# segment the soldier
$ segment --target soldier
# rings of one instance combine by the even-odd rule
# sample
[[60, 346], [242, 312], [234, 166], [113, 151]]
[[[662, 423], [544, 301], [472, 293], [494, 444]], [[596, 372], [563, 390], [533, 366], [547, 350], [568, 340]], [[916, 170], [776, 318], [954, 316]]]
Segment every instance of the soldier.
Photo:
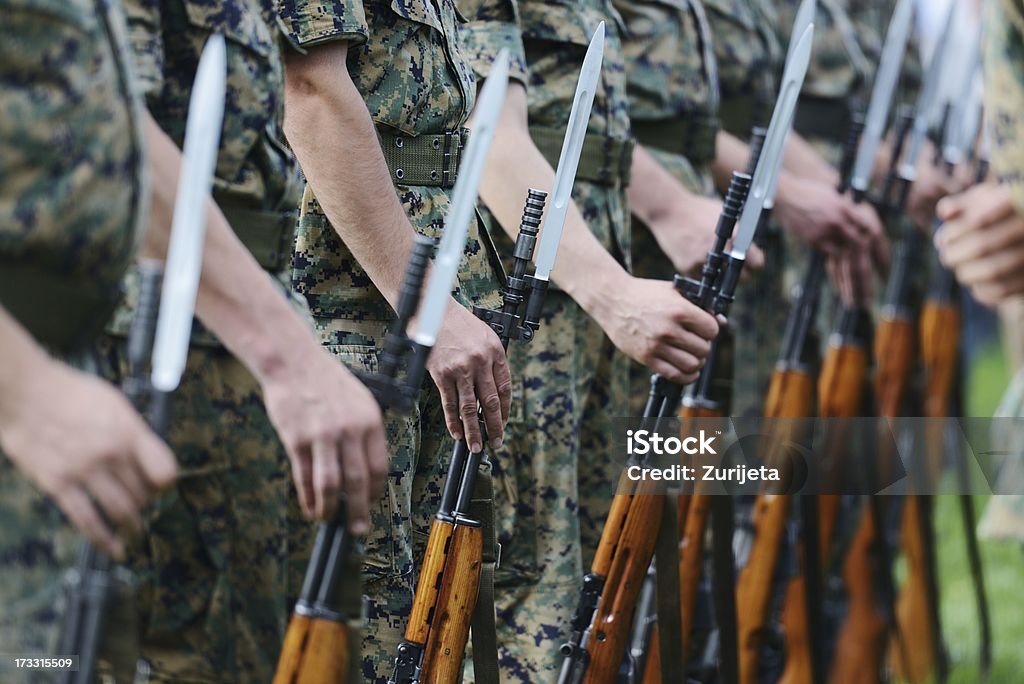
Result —
[[[746, 148], [739, 141], [748, 135], [751, 126], [766, 123], [777, 95], [773, 76], [784, 55], [775, 32], [779, 19], [773, 7], [766, 2], [743, 3], [732, 0], [705, 0], [712, 26], [721, 82], [723, 131], [719, 134], [716, 160], [712, 168], [720, 188], [727, 180], [729, 171], [746, 165]], [[784, 168], [779, 178], [774, 215], [781, 227], [804, 243], [823, 249], [835, 258], [844, 255], [863, 270], [883, 266], [888, 255], [880, 223], [870, 208], [859, 206], [836, 192], [838, 172], [797, 135], [791, 135], [787, 144]], [[766, 331], [781, 330], [785, 322], [787, 296], [783, 275], [791, 247], [776, 224], [757, 238], [765, 252], [766, 266], [751, 285], [740, 290], [731, 318], [737, 329], [736, 366], [747, 370], [734, 381], [734, 415], [760, 413], [768, 380], [778, 353], [778, 339], [765, 337]]]
[[0, 346], [5, 351], [0, 370], [0, 555], [4, 580], [0, 585], [0, 650], [9, 656], [0, 667], [5, 682], [51, 681], [52, 673], [12, 671], [12, 656], [55, 654], [59, 635], [62, 570], [72, 564], [79, 541], [76, 529], [111, 556], [122, 558], [125, 532], [141, 528], [141, 507], [176, 476], [173, 456], [117, 391], [88, 373], [87, 350], [117, 301], [117, 285], [135, 250], [144, 195], [142, 141], [136, 104], [131, 95], [125, 70], [124, 20], [117, 8], [85, 0], [38, 2], [7, 0], [0, 4], [4, 19], [0, 27]]
[[[283, 106], [283, 72], [271, 3], [126, 2], [138, 86], [151, 112], [145, 126], [154, 167], [152, 223], [166, 233], [173, 205], [188, 101], [199, 55], [209, 35], [222, 32], [228, 40], [228, 70], [224, 128], [216, 167], [215, 206], [211, 205], [197, 313], [223, 345], [202, 329], [195, 333], [182, 385], [176, 395], [168, 441], [178, 456], [182, 474], [177, 487], [160, 500], [146, 520], [146, 536], [130, 549], [129, 564], [140, 579], [142, 650], [155, 681], [270, 681], [287, 616], [287, 518], [291, 471], [306, 516], [332, 517], [342, 491], [347, 495], [350, 526], [358, 533], [366, 530], [370, 502], [382, 489], [386, 457], [380, 413], [367, 389], [322, 351], [308, 321], [287, 302], [294, 211], [299, 195], [297, 168], [280, 135]], [[103, 356], [104, 373], [116, 380], [126, 371], [125, 334], [135, 294], [134, 274], [127, 281], [128, 297], [112, 321]]]
[[503, 560], [496, 576], [499, 658], [503, 680], [528, 682], [553, 680], [582, 574], [581, 537], [584, 564], [596, 544], [616, 480], [611, 417], [627, 415], [626, 354], [678, 381], [692, 381], [717, 326], [711, 317], [685, 301], [668, 283], [634, 278], [625, 269], [630, 250], [626, 188], [632, 152], [615, 10], [603, 0], [588, 0], [570, 7], [529, 0], [480, 0], [469, 5], [466, 45], [477, 73], [485, 79], [500, 48], [509, 47], [514, 57], [513, 77], [481, 192], [501, 255], [510, 256], [527, 187], [551, 188], [582, 59], [594, 30], [603, 19], [607, 21], [603, 69], [553, 277], [554, 285], [547, 294], [542, 326], [530, 345], [512, 349], [513, 392], [517, 397], [504, 446], [495, 454], [496, 503]]
[[[939, 217], [947, 223], [935, 240], [943, 263], [954, 270], [958, 279], [979, 302], [991, 307], [1019, 301], [1024, 294], [1024, 195], [1022, 183], [1024, 132], [1021, 115], [1024, 98], [1024, 13], [1019, 3], [1001, 0], [987, 4], [984, 48], [985, 116], [991, 143], [992, 170], [996, 179], [977, 186], [961, 195], [945, 199], [938, 206]], [[1024, 496], [993, 496], [982, 523], [982, 532], [992, 538], [1024, 540]], [[1001, 415], [1021, 419], [1024, 406], [1024, 376], [1019, 373], [1003, 403]], [[1003, 447], [1019, 456], [1021, 440], [1019, 429], [1007, 421], [1008, 434], [1002, 436]], [[1014, 472], [1015, 486], [1020, 480], [1020, 467], [1007, 469]], [[1021, 339], [1011, 341], [1020, 346]]]
[[[302, 202], [293, 285], [308, 301], [322, 341], [339, 361], [371, 371], [388, 326], [415, 231], [435, 238], [442, 232], [476, 91], [471, 69], [462, 55], [456, 33], [459, 16], [453, 0], [384, 3], [284, 0], [280, 13], [296, 50], [288, 55], [286, 133], [309, 181]], [[459, 285], [427, 367], [437, 387], [426, 388], [416, 409], [407, 417], [389, 418], [388, 429], [392, 458], [387, 492], [374, 507], [364, 569], [369, 603], [363, 649], [363, 675], [369, 681], [387, 681], [415, 589], [414, 560], [421, 558], [429, 522], [438, 507], [443, 469], [455, 440], [465, 437], [474, 452], [484, 447], [476, 416], [478, 402], [483, 408], [490, 448], [500, 446], [510, 406], [510, 381], [507, 360], [497, 336], [465, 308], [474, 304], [499, 306], [496, 256], [485, 228], [472, 224], [459, 274]]]

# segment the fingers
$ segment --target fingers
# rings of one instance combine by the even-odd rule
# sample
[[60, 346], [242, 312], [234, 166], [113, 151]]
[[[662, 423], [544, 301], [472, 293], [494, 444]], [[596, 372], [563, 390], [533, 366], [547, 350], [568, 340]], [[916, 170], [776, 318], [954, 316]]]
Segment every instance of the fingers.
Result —
[[990, 225], [987, 229], [964, 232], [955, 239], [950, 240], [944, 230], [940, 240], [941, 257], [946, 267], [956, 269], [970, 261], [982, 259], [1006, 249], [1019, 242], [1022, 238], [1020, 221], [1010, 220]]
[[148, 487], [156, 491], [160, 491], [172, 486], [177, 476], [177, 465], [173, 454], [166, 444], [147, 427], [139, 421], [139, 431], [135, 446], [137, 458], [136, 464]]
[[700, 371], [703, 366], [703, 360], [685, 351], [672, 347], [660, 348], [651, 364], [651, 369], [674, 383], [684, 385], [690, 384], [698, 378]]
[[123, 560], [124, 554], [124, 544], [103, 521], [101, 516], [86, 493], [80, 487], [72, 486], [54, 494], [55, 501], [74, 526], [93, 543], [106, 553], [118, 561]]
[[763, 251], [755, 245], [752, 244], [746, 255], [745, 273], [747, 268], [754, 271], [760, 271], [765, 266], [765, 256]]
[[507, 424], [507, 422], [511, 414], [512, 382], [510, 367], [507, 362], [507, 358], [503, 353], [495, 363], [493, 368], [494, 380], [498, 390], [503, 425]]
[[462, 423], [467, 445], [473, 453], [479, 453], [483, 448], [482, 436], [478, 418], [478, 400], [474, 388], [473, 380], [467, 374], [461, 374], [456, 383], [458, 394], [457, 411]]
[[455, 382], [446, 376], [434, 379], [439, 392], [446, 425], [450, 435], [457, 441], [464, 439], [464, 434], [461, 416], [459, 410], [459, 393]]
[[490, 446], [494, 448], [500, 448], [502, 441], [502, 437], [505, 418], [502, 403], [494, 376], [493, 369], [479, 368], [476, 377], [476, 391], [479, 397], [480, 406]]
[[706, 340], [713, 340], [719, 334], [719, 324], [712, 315], [684, 299], [680, 299], [682, 306], [673, 319], [687, 330]]
[[344, 475], [344, 487], [348, 529], [355, 535], [365, 535], [369, 530], [370, 507], [372, 503], [369, 468], [365, 441], [361, 435], [350, 434], [344, 437], [341, 445]]
[[1024, 266], [1024, 245], [1017, 244], [1016, 248], [997, 251], [993, 251], [988, 258], [974, 260], [966, 263], [957, 270], [957, 277], [964, 285], [972, 286], [1009, 280], [1020, 273]]
[[308, 519], [315, 516], [315, 497], [312, 470], [312, 457], [310, 448], [302, 448], [293, 453], [289, 449], [289, 458], [291, 463], [292, 473], [301, 510]]
[[90, 472], [83, 484], [109, 521], [116, 526], [124, 526], [136, 533], [142, 533], [142, 521], [138, 506], [134, 504], [132, 495], [128, 492], [116, 477], [107, 468], [101, 468]]
[[[367, 476], [364, 462], [360, 464], [362, 457], [362, 442], [345, 438], [340, 443], [329, 437], [325, 436], [314, 439], [311, 445], [313, 512], [316, 517], [323, 520], [331, 519], [336, 513], [341, 490], [342, 473], [339, 464], [339, 446], [341, 450], [341, 457], [345, 462], [345, 471], [344, 475], [346, 490], [358, 489], [359, 476], [355, 472], [362, 465], [362, 483], [365, 488]], [[349, 495], [349, 507], [352, 507], [352, 499], [358, 497], [358, 491]], [[348, 521], [350, 526], [356, 521], [351, 516]], [[349, 468], [353, 468], [353, 472], [349, 473]]]

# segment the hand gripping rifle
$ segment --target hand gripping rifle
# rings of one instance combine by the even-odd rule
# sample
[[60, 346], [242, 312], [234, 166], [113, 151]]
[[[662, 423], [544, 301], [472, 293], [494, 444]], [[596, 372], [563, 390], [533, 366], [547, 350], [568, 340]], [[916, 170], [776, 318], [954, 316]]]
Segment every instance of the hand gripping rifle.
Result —
[[[416, 588], [412, 611], [396, 659], [391, 684], [459, 682], [471, 625], [474, 636], [475, 675], [478, 681], [497, 681], [496, 656], [481, 658], [485, 649], [494, 650], [493, 641], [493, 597], [476, 606], [482, 585], [492, 585], [495, 559], [484, 556], [493, 554], [493, 511], [479, 510], [475, 502], [491, 499], [489, 477], [480, 477], [480, 470], [490, 468], [485, 452], [472, 453], [463, 439], [455, 445], [439, 509], [432, 524]], [[500, 310], [475, 309], [475, 314], [495, 331], [506, 350], [511, 341], [529, 343], [539, 327], [543, 303], [561, 235], [601, 69], [605, 30], [602, 22], [594, 34], [582, 66], [555, 179], [553, 206], [547, 217], [539, 246], [536, 242], [547, 193], [530, 189], [515, 247], [512, 271], [502, 291], [503, 305]], [[526, 275], [536, 245], [538, 250], [533, 276]], [[478, 414], [481, 431], [486, 434], [482, 414]], [[489, 614], [479, 615], [481, 606]]]
[[[607, 519], [591, 569], [584, 581], [583, 595], [570, 627], [570, 641], [562, 648], [565, 658], [559, 680], [561, 684], [584, 682], [595, 683], [613, 681], [619, 672], [629, 640], [629, 628], [654, 551], [655, 534], [650, 533], [661, 523], [664, 500], [650, 480], [631, 481], [624, 473]], [[752, 180], [744, 174], [734, 174], [716, 233], [716, 244], [709, 254], [700, 281], [676, 277], [676, 287], [689, 301], [714, 314], [727, 314], [766, 201], [781, 166], [784, 145], [810, 57], [814, 26], [808, 26], [798, 39], [798, 47], [787, 68], [762, 155]], [[644, 423], [657, 428], [661, 420], [675, 415], [684, 389], [655, 374], [644, 413]], [[726, 244], [737, 222], [739, 226], [730, 251], [726, 254]]]
[[[918, 494], [905, 498], [903, 509], [901, 539], [908, 563], [908, 581], [896, 604], [897, 629], [893, 636], [894, 671], [914, 682], [922, 681], [934, 672], [944, 677], [945, 661], [940, 632], [933, 531], [931, 524], [931, 500]], [[926, 246], [922, 232], [910, 225], [898, 247], [888, 285], [875, 347], [875, 356], [878, 366], [875, 382], [875, 391], [881, 418], [894, 418], [905, 415], [906, 395], [915, 359], [917, 318], [921, 297], [915, 282]], [[912, 115], [913, 121], [903, 161], [896, 173], [889, 173], [883, 198], [883, 214], [896, 218], [905, 214], [909, 193], [916, 176], [916, 168], [928, 134], [929, 118], [936, 101], [956, 10], [955, 3], [948, 9], [944, 28], [931, 61], [921, 93]]]
[[[127, 354], [128, 370], [122, 388], [136, 410], [145, 415], [152, 430], [161, 437], [168, 429], [170, 395], [177, 388], [185, 367], [201, 265], [207, 206], [219, 144], [225, 96], [226, 50], [223, 35], [213, 34], [203, 49], [190, 99], [182, 163], [167, 260], [166, 277], [161, 262], [147, 259], [139, 265], [140, 282], [137, 302], [129, 333]], [[60, 653], [79, 656], [79, 669], [60, 673], [60, 684], [92, 684], [96, 679], [98, 661], [102, 650], [112, 590], [126, 570], [114, 567], [110, 558], [86, 541], [70, 574], [65, 620], [59, 648]], [[134, 663], [113, 663], [115, 681], [130, 681]], [[145, 375], [151, 365], [150, 378]]]
[[[789, 315], [781, 354], [770, 382], [764, 417], [776, 420], [766, 442], [768, 464], [779, 466], [785, 456], [778, 451], [791, 441], [807, 442], [807, 435], [797, 435], [803, 419], [814, 414], [815, 389], [820, 353], [816, 324], [821, 293], [825, 276], [824, 255], [816, 249], [812, 254], [804, 280]], [[757, 497], [753, 513], [753, 534], [746, 565], [739, 575], [737, 598], [739, 605], [740, 682], [759, 681], [759, 659], [764, 637], [769, 630], [776, 575], [792, 502], [791, 497], [777, 493], [765, 492]], [[820, 681], [821, 664], [814, 661], [820, 654], [820, 643], [811, 644], [820, 634], [818, 581], [820, 574], [817, 566], [807, 567], [807, 558], [817, 559], [818, 547], [816, 510], [809, 496], [802, 500], [806, 510], [805, 541], [804, 571], [789, 580], [784, 599], [783, 618], [786, 652], [784, 682], [809, 684]], [[863, 118], [855, 116], [848, 137], [841, 166], [839, 192], [846, 193], [863, 126]]]
[[[473, 216], [481, 174], [507, 88], [508, 55], [503, 50], [496, 59], [493, 76], [482, 89], [477, 107], [477, 127], [468, 145], [453, 192], [451, 207], [421, 304], [420, 296], [433, 242], [423, 237], [416, 238], [399, 298], [396, 320], [386, 336], [378, 374], [358, 373], [360, 378], [372, 392], [382, 409], [407, 412], [413, 407], [426, 371], [427, 359], [442, 325]], [[344, 596], [342, 584], [346, 573], [359, 574], [353, 554], [355, 542], [347, 530], [343, 513], [320, 525], [302, 587], [285, 639], [273, 684], [313, 684], [359, 680], [358, 665], [352, 657], [350, 621], [353, 609], [350, 596]], [[417, 332], [409, 339], [407, 328], [418, 307]], [[399, 366], [408, 357], [405, 377], [399, 378]]]

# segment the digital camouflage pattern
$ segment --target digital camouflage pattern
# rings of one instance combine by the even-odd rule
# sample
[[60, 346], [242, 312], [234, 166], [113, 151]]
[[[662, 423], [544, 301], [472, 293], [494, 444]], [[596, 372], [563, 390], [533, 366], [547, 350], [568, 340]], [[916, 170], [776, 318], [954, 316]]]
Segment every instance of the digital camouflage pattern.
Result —
[[[358, 48], [348, 50], [348, 70], [377, 126], [412, 136], [459, 130], [466, 122], [475, 101], [476, 83], [468, 62], [463, 57], [457, 32], [458, 16], [453, 0], [430, 2], [419, 0], [283, 0], [280, 10], [291, 43], [303, 51], [328, 41], [342, 41]], [[363, 674], [366, 681], [386, 682], [411, 608], [415, 584], [414, 561], [422, 558], [429, 524], [437, 510], [445, 467], [454, 444], [445, 431], [439, 396], [430, 381], [415, 410], [405, 417], [388, 416], [385, 420], [391, 457], [388, 490], [372, 511], [372, 529], [367, 538], [364, 580], [368, 602], [363, 643]], [[336, 234], [309, 188], [305, 189], [297, 239], [293, 286], [308, 302], [323, 344], [341, 361], [354, 368], [374, 371], [386, 329], [395, 314]], [[465, 305], [499, 306], [498, 277], [493, 262], [493, 245], [480, 224], [472, 224], [458, 275], [457, 299]], [[416, 231], [439, 238], [450, 203], [450, 191], [444, 188], [396, 184], [396, 190]]]
[[[615, 0], [615, 6], [628, 26], [623, 39], [631, 122], [638, 134], [639, 141], [689, 192], [713, 197], [714, 189], [709, 167], [712, 158], [700, 158], [694, 155], [694, 138], [703, 135], [714, 137], [718, 129], [718, 77], [710, 28], [700, 0], [673, 0], [669, 2], [646, 0]], [[671, 280], [676, 271], [648, 228], [634, 217], [631, 238], [633, 272], [637, 277]], [[649, 387], [650, 370], [635, 362], [630, 364], [630, 415], [640, 415], [644, 408]], [[650, 125], [651, 135], [638, 133]]]
[[[987, 5], [983, 51], [985, 87], [985, 115], [990, 141], [989, 147], [993, 172], [1008, 188], [1018, 213], [1024, 213], [1024, 101], [1024, 8], [1017, 0], [994, 0]], [[1024, 541], [1024, 496], [993, 496], [981, 522], [980, 533], [986, 537]], [[997, 414], [1014, 418], [1024, 418], [1024, 372], [1019, 372]], [[1004, 448], [1020, 454], [1022, 435], [1007, 429], [1008, 434], [997, 435]], [[1000, 474], [1007, 479], [1024, 477], [1018, 466], [1014, 472]], [[1021, 340], [1013, 340], [1019, 349]]]
[[777, 81], [785, 54], [784, 46], [779, 45], [776, 31], [777, 19], [773, 7], [765, 0], [703, 0], [711, 27], [718, 66], [721, 100], [721, 116], [723, 128], [741, 139], [747, 139], [751, 128], [756, 125], [767, 125], [777, 94]]
[[[150, 661], [154, 681], [268, 681], [272, 677], [287, 615], [287, 543], [289, 496], [293, 498], [288, 458], [266, 414], [256, 379], [206, 332], [195, 334], [188, 370], [175, 397], [169, 443], [178, 458], [180, 475], [176, 488], [159, 498], [148, 514], [145, 537], [129, 549], [129, 564], [139, 577], [143, 657]], [[215, 171], [215, 198], [225, 212], [238, 205], [252, 210], [295, 211], [301, 190], [297, 164], [283, 143], [283, 67], [272, 0], [233, 0], [227, 3], [207, 0], [125, 0], [125, 6], [137, 72], [137, 87], [157, 122], [180, 147], [183, 143], [188, 105], [199, 57], [208, 37], [218, 31], [226, 36], [228, 70], [223, 131]], [[104, 375], [117, 382], [126, 368], [126, 334], [137, 289], [135, 272], [126, 282], [126, 301], [115, 316], [105, 354]]]
[[[10, 265], [34, 266], [39, 276], [56, 278], [75, 288], [95, 288], [98, 300], [106, 303], [84, 316], [98, 331], [116, 301], [117, 285], [134, 251], [144, 186], [137, 106], [130, 96], [124, 21], [118, 10], [93, 0], [2, 0], [0, 8], [0, 204], [0, 274], [11, 275]], [[0, 454], [0, 592], [0, 652], [10, 654], [55, 655], [62, 621], [65, 571], [74, 564], [81, 539], [52, 502], [23, 479], [8, 459]], [[52, 681], [49, 673], [14, 671], [7, 662], [0, 666], [0, 680], [16, 684]]]
[[[554, 681], [560, 664], [559, 650], [575, 607], [587, 553], [593, 551], [613, 490], [610, 477], [612, 417], [625, 414], [628, 393], [625, 361], [599, 328], [568, 295], [553, 287], [546, 297], [541, 327], [530, 345], [513, 345], [509, 352], [513, 378], [513, 408], [502, 448], [495, 454], [493, 469], [498, 540], [503, 549], [495, 583], [500, 668], [503, 682]], [[514, 77], [527, 85], [530, 129], [549, 128], [564, 134], [584, 54], [599, 21], [606, 20], [606, 40], [602, 74], [587, 134], [624, 139], [629, 133], [624, 74], [614, 10], [602, 0], [548, 3], [535, 0], [477, 0], [459, 5], [469, 18], [465, 41], [475, 70], [485, 78], [500, 48], [510, 48]], [[577, 178], [572, 197], [599, 241], [621, 260], [628, 245], [628, 214], [623, 183], [602, 184]], [[488, 212], [488, 221], [502, 257], [511, 257], [513, 244]]]
[[[781, 72], [786, 48], [777, 41], [777, 17], [772, 6], [761, 0], [704, 0], [712, 30], [720, 80], [722, 127], [740, 139], [747, 140], [754, 125], [767, 125], [777, 97], [777, 74]], [[731, 415], [760, 415], [763, 410], [764, 397], [779, 352], [777, 332], [784, 328], [788, 305], [783, 279], [787, 245], [778, 227], [773, 224], [756, 238], [765, 255], [765, 267], [757, 272], [751, 272], [740, 285], [728, 319], [736, 335]]]
[[124, 20], [119, 11], [98, 0], [56, 1], [5, 0], [0, 6], [5, 17], [0, 32], [0, 241], [0, 270], [10, 278], [21, 277], [21, 286], [0, 284], [1, 299], [17, 318], [24, 308], [48, 304], [37, 290], [29, 303], [19, 297], [36, 289], [25, 279], [46, 280], [52, 287], [89, 297], [87, 312], [65, 312], [68, 326], [92, 322], [94, 335], [117, 301], [119, 282], [134, 252], [143, 193], [143, 161], [138, 110], [130, 99], [130, 78], [125, 52]]

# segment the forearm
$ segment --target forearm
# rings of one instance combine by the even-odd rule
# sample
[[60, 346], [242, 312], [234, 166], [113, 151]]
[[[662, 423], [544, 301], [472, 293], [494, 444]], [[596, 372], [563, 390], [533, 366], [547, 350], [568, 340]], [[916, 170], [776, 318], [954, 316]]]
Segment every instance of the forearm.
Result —
[[0, 365], [0, 426], [19, 400], [20, 388], [27, 382], [32, 382], [36, 369], [48, 362], [49, 358], [45, 351], [20, 324], [0, 305], [0, 347], [4, 350], [3, 361]]
[[[314, 342], [308, 327], [238, 239], [215, 203], [208, 201], [207, 224], [196, 310], [197, 317], [259, 378], [265, 378], [280, 370], [288, 357], [294, 358], [294, 350]], [[153, 256], [166, 254], [181, 162], [181, 151], [149, 116], [147, 132], [151, 171], [151, 213], [144, 251]]]
[[341, 239], [384, 297], [395, 307], [415, 234], [395, 191], [370, 115], [360, 94], [348, 76], [344, 46], [328, 45], [315, 48], [307, 55], [289, 57], [287, 71], [285, 132], [320, 206]]
[[838, 186], [839, 180], [837, 170], [823, 159], [813, 147], [805, 140], [794, 132], [787, 138], [783, 165], [785, 169], [797, 175], [826, 181], [833, 186]]
[[[480, 187], [480, 196], [506, 233], [513, 239], [517, 236], [524, 200], [529, 188], [553, 188], [555, 176], [554, 170], [532, 141], [526, 126], [526, 95], [521, 85], [512, 82]], [[575, 204], [569, 203], [557, 258], [551, 278], [586, 311], [591, 312], [600, 299], [599, 286], [609, 286], [629, 276], [593, 235]]]
[[664, 224], [659, 220], [671, 214], [677, 214], [698, 199], [704, 199], [691, 192], [660, 164], [654, 156], [641, 144], [634, 148], [632, 159], [631, 181], [628, 191], [631, 212], [654, 232], [655, 238], [660, 237], [657, 231], [664, 230]]
[[739, 171], [745, 171], [749, 163], [750, 150], [747, 144], [724, 130], [720, 130], [717, 136], [716, 149], [716, 157], [711, 167], [714, 184], [719, 191], [724, 193], [728, 188], [733, 173]]

